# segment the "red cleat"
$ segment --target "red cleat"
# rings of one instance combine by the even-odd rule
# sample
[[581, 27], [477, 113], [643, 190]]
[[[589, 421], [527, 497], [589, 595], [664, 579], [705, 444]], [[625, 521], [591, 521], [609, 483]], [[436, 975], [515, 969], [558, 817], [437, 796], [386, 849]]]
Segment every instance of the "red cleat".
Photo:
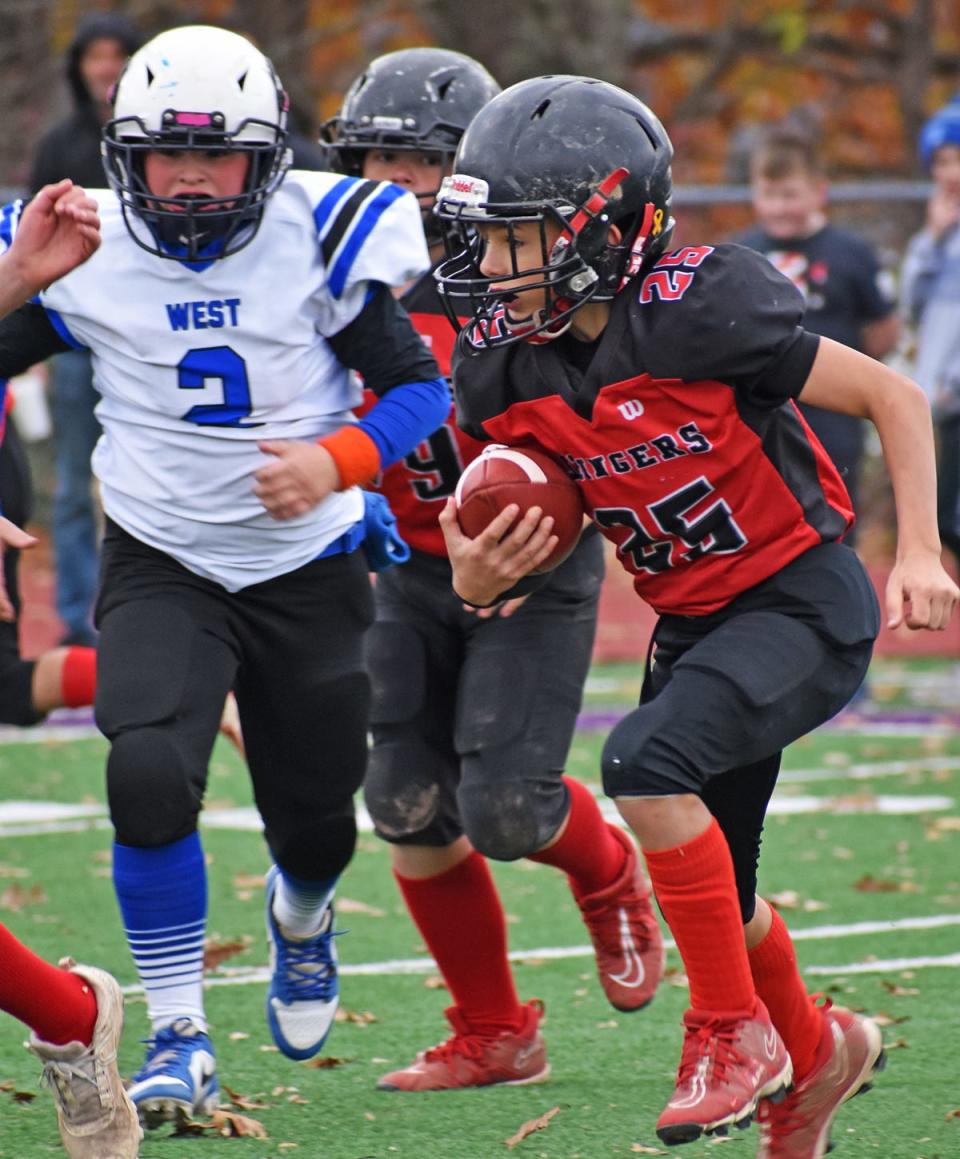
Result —
[[782, 1099], [792, 1077], [792, 1064], [782, 1040], [770, 1020], [765, 1006], [759, 1000], [753, 1017], [717, 1014], [688, 1010], [684, 1017], [685, 1035], [675, 1091], [658, 1121], [657, 1134], [663, 1143], [671, 1145], [694, 1141], [702, 1135], [724, 1130], [731, 1125], [743, 1128], [749, 1125], [761, 1099]]
[[824, 1030], [812, 1070], [798, 1081], [785, 1100], [775, 1106], [763, 1105], [758, 1115], [762, 1137], [757, 1159], [820, 1159], [830, 1149], [829, 1134], [832, 1121], [842, 1104], [855, 1095], [869, 1089], [872, 1076], [885, 1065], [880, 1027], [870, 1019], [858, 1016], [843, 1007], [835, 1007], [828, 998], [823, 1008]]
[[543, 1011], [543, 1003], [535, 1000], [523, 1005], [524, 1021], [519, 1031], [490, 1034], [477, 1033], [470, 1028], [456, 1007], [451, 1007], [445, 1012], [455, 1034], [444, 1043], [419, 1054], [409, 1066], [386, 1075], [377, 1082], [377, 1090], [413, 1092], [471, 1088], [492, 1085], [519, 1085], [545, 1082], [551, 1073], [539, 1024]]
[[626, 1012], [643, 1009], [653, 998], [663, 973], [664, 953], [662, 934], [652, 906], [650, 888], [641, 868], [637, 850], [632, 840], [624, 830], [611, 826], [612, 833], [626, 848], [627, 858], [624, 868], [615, 882], [603, 890], [587, 895], [575, 896], [594, 946], [598, 975], [606, 997], [614, 1008]]

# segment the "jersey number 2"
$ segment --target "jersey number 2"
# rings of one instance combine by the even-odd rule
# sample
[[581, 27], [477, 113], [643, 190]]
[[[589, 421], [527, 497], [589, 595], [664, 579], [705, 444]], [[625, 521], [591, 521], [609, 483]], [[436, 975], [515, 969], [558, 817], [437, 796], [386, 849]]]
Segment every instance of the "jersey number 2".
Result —
[[264, 424], [241, 421], [253, 412], [245, 360], [229, 346], [191, 349], [178, 364], [178, 388], [186, 390], [204, 389], [209, 379], [219, 379], [222, 385], [223, 401], [215, 404], [197, 404], [182, 415], [183, 420], [200, 425], [215, 426], [252, 427]]

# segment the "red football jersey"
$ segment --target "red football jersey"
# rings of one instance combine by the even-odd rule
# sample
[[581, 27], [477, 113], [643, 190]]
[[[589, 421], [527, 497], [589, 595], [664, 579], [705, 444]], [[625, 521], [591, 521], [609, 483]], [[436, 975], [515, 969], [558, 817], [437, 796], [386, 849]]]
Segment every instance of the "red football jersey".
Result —
[[[444, 503], [453, 493], [463, 468], [482, 451], [482, 444], [457, 428], [453, 403], [445, 423], [407, 455], [384, 471], [380, 486], [397, 518], [400, 532], [412, 548], [434, 555], [446, 556], [446, 549], [437, 519]], [[401, 302], [445, 375], [449, 378], [451, 357], [456, 335], [438, 297], [432, 275], [428, 273], [415, 282], [403, 296]], [[366, 390], [360, 415], [370, 409], [378, 399]]]
[[843, 537], [854, 519], [843, 482], [793, 401], [807, 379], [820, 339], [802, 329], [803, 301], [796, 289], [761, 256], [739, 246], [689, 247], [670, 253], [613, 300], [609, 323], [594, 344], [585, 344], [566, 334], [545, 345], [517, 344], [454, 359], [454, 382], [461, 423], [474, 436], [514, 445], [532, 442], [563, 462], [581, 489], [587, 509], [634, 578], [635, 590], [659, 612], [696, 616], [712, 613], [816, 544]]

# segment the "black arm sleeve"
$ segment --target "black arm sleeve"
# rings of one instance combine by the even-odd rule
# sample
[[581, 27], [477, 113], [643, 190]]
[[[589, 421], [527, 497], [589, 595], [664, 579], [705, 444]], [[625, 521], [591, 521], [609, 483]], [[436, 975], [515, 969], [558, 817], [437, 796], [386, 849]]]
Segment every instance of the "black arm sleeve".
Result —
[[0, 321], [0, 378], [9, 378], [21, 373], [52, 355], [73, 349], [57, 332], [42, 306], [29, 302]]
[[378, 283], [373, 285], [371, 296], [359, 315], [341, 331], [328, 340], [339, 361], [362, 375], [365, 386], [380, 397], [392, 388], [405, 383], [433, 381], [442, 377], [441, 371], [403, 308], [396, 300], [387, 286]]

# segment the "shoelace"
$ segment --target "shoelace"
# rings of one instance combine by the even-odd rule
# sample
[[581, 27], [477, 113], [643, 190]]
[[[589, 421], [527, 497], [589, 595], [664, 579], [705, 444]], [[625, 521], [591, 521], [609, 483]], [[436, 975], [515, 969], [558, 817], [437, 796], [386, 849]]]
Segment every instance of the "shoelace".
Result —
[[82, 1099], [78, 1098], [74, 1083], [78, 1079], [88, 1084], [97, 1095], [99, 1104], [99, 1090], [95, 1075], [92, 1050], [88, 1050], [74, 1060], [51, 1060], [44, 1063], [40, 1082], [51, 1090], [67, 1117], [72, 1117], [81, 1107]]
[[494, 1035], [455, 1035], [442, 1043], [427, 1050], [424, 1054], [425, 1061], [447, 1061], [458, 1055], [470, 1059], [476, 1060], [482, 1058], [485, 1047], [493, 1043], [498, 1036]]
[[728, 1069], [735, 1067], [742, 1059], [742, 1055], [736, 1045], [736, 1024], [712, 1020], [685, 1035], [677, 1080], [681, 1086], [690, 1079], [705, 1057], [709, 1059], [718, 1079], [722, 1082]]
[[138, 1081], [156, 1071], [171, 1066], [176, 1066], [184, 1056], [188, 1056], [197, 1042], [197, 1036], [180, 1035], [173, 1031], [165, 1030], [159, 1032], [153, 1037], [141, 1040], [146, 1045], [148, 1056], [143, 1067], [133, 1077], [133, 1081]]
[[277, 975], [280, 982], [281, 1000], [288, 1004], [299, 1001], [327, 1001], [331, 999], [336, 974], [332, 960], [331, 940], [342, 931], [328, 932], [302, 942], [280, 938], [276, 941], [277, 963]]

